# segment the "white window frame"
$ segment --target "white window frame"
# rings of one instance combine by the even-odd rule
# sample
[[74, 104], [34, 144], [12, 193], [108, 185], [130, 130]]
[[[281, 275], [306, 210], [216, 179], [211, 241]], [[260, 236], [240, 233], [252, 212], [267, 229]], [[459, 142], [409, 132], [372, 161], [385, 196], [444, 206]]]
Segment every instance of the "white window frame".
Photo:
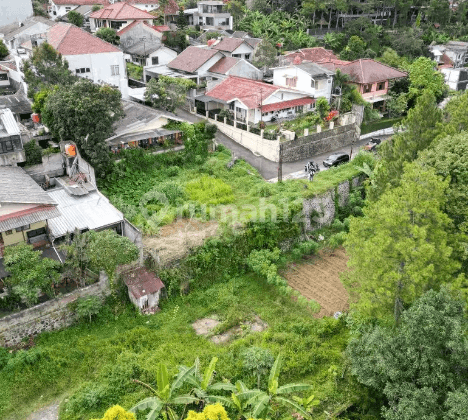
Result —
[[119, 65], [111, 65], [111, 74], [112, 76], [116, 76], [120, 75]]

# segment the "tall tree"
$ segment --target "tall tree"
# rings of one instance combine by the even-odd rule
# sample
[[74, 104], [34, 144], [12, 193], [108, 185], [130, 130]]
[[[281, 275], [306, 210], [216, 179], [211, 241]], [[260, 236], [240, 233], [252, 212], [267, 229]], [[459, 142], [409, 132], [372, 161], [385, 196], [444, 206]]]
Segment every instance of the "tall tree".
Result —
[[72, 85], [63, 86], [59, 89], [53, 91], [47, 98], [43, 114], [43, 121], [57, 139], [64, 140], [73, 140], [77, 145], [84, 158], [93, 166], [99, 176], [103, 176], [110, 159], [107, 145], [104, 141], [113, 134], [112, 124], [123, 115], [120, 92], [116, 89], [106, 85], [102, 86], [97, 85], [86, 79], [81, 79]]
[[196, 87], [196, 83], [188, 79], [175, 78], [166, 76], [162, 76], [157, 79], [153, 78], [148, 82], [145, 93], [145, 99], [158, 109], [164, 109], [171, 112], [185, 103], [187, 92], [191, 89]]
[[0, 40], [0, 60], [8, 56], [9, 54], [9, 52], [6, 46], [3, 41], [4, 40]]
[[399, 187], [388, 190], [377, 201], [364, 208], [364, 216], [359, 218], [351, 218], [348, 237], [345, 243], [346, 249], [350, 256], [349, 266], [353, 268], [346, 278], [346, 282], [351, 292], [360, 296], [354, 306], [368, 316], [388, 316], [393, 313], [396, 323], [404, 309], [427, 290], [451, 281], [461, 265], [452, 258], [452, 249], [449, 245], [449, 232], [452, 227], [450, 219], [444, 212], [448, 183], [436, 175], [433, 169], [421, 167], [419, 163], [407, 164]]
[[410, 91], [409, 93], [410, 97], [416, 98], [422, 95], [426, 91], [431, 92], [435, 97], [437, 102], [440, 102], [449, 91], [445, 82], [443, 74], [437, 71], [436, 63], [427, 57], [420, 57], [408, 66], [410, 85]]
[[273, 44], [264, 38], [259, 44], [256, 49], [252, 58], [252, 64], [259, 68], [268, 67], [268, 68], [273, 67], [278, 63], [277, 51]]
[[100, 38], [107, 42], [115, 45], [119, 45], [120, 43], [120, 38], [117, 34], [116, 30], [112, 28], [106, 27], [108, 28], [101, 28], [96, 31], [95, 35]]
[[362, 384], [372, 388], [374, 395], [383, 395], [388, 403], [382, 409], [383, 418], [387, 420], [412, 420], [416, 419], [451, 420], [466, 418], [468, 403], [468, 364], [466, 356], [468, 347], [465, 335], [467, 327], [462, 302], [452, 298], [445, 289], [439, 292], [429, 291], [420, 298], [403, 314], [399, 328], [395, 330], [379, 327], [374, 327], [350, 342], [347, 352], [352, 362], [352, 372]]
[[29, 87], [28, 91], [28, 95], [32, 98], [36, 92], [44, 88], [49, 88], [55, 85], [71, 85], [79, 78], [70, 71], [68, 62], [49, 44], [45, 42], [33, 50], [32, 56], [24, 62], [24, 70], [25, 80]]
[[78, 12], [72, 10], [67, 14], [68, 20], [69, 22], [78, 27], [82, 27], [84, 20], [84, 16]]

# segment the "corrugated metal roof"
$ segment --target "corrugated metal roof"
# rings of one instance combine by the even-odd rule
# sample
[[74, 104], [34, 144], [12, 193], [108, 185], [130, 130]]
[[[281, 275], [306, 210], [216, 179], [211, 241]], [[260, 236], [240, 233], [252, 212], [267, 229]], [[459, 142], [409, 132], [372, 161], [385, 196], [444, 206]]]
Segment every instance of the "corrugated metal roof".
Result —
[[54, 205], [57, 203], [20, 167], [8, 166], [2, 166], [0, 169], [0, 203], [13, 203]]
[[63, 189], [59, 189], [48, 192], [51, 198], [57, 202], [61, 216], [53, 219], [49, 221], [49, 228], [52, 237], [56, 238], [61, 237], [77, 229], [83, 230], [84, 229], [96, 230], [123, 221], [123, 214], [112, 205], [107, 198], [97, 191], [94, 191], [84, 196], [71, 196]]
[[0, 109], [0, 131], [3, 128], [9, 136], [14, 135], [18, 135], [20, 134], [20, 130], [18, 125], [15, 119], [13, 114], [10, 109], [6, 108], [7, 109]]
[[33, 212], [19, 216], [10, 218], [6, 220], [0, 221], [0, 232], [11, 230], [16, 228], [30, 224], [36, 223], [58, 217], [61, 215], [59, 211], [55, 206], [51, 206], [49, 207], [42, 207], [40, 211]]

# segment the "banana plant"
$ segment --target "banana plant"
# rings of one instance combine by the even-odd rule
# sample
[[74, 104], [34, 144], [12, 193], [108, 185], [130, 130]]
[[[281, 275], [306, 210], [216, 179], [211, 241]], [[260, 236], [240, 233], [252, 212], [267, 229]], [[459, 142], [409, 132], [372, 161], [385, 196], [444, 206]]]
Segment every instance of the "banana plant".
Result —
[[221, 390], [225, 391], [236, 392], [237, 388], [229, 382], [222, 382], [212, 383], [213, 380], [216, 373], [215, 368], [218, 359], [217, 357], [213, 357], [203, 374], [202, 374], [198, 357], [195, 361], [194, 365], [190, 368], [181, 365], [179, 368], [180, 373], [191, 372], [187, 377], [187, 382], [193, 386], [192, 392], [199, 400], [208, 401], [212, 401], [211, 397], [212, 393]]
[[174, 406], [181, 405], [185, 406], [182, 414], [179, 420], [182, 420], [185, 414], [186, 405], [199, 401], [196, 397], [189, 395], [178, 395], [177, 390], [188, 381], [193, 372], [194, 367], [180, 372], [171, 382], [168, 375], [167, 366], [162, 362], [158, 365], [157, 372], [157, 390], [147, 384], [134, 379], [135, 382], [149, 389], [155, 395], [140, 401], [129, 411], [135, 414], [140, 410], [151, 409], [146, 416], [146, 420], [155, 420], [161, 415], [166, 420], [178, 420], [179, 418], [174, 410]]
[[292, 399], [296, 402], [307, 411], [307, 412], [312, 413], [314, 407], [320, 404], [320, 400], [316, 399], [315, 400], [315, 395], [311, 395], [308, 397], [301, 398], [293, 395]]
[[237, 397], [241, 399], [248, 398], [245, 404], [251, 408], [251, 417], [256, 418], [264, 418], [269, 417], [269, 413], [273, 411], [273, 405], [277, 404], [285, 406], [292, 409], [306, 419], [310, 419], [311, 417], [307, 410], [301, 405], [292, 399], [286, 397], [286, 395], [296, 392], [311, 390], [312, 386], [307, 384], [299, 383], [290, 383], [279, 387], [278, 380], [281, 367], [281, 355], [279, 355], [275, 361], [271, 369], [269, 378], [267, 391], [259, 390], [248, 390], [237, 394]]
[[235, 388], [237, 393], [233, 392], [230, 397], [220, 396], [211, 396], [213, 402], [221, 403], [224, 406], [232, 409], [236, 411], [237, 418], [253, 418], [247, 410], [248, 407], [247, 402], [252, 396], [256, 395], [257, 390], [249, 390], [245, 384], [241, 381], [236, 381]]

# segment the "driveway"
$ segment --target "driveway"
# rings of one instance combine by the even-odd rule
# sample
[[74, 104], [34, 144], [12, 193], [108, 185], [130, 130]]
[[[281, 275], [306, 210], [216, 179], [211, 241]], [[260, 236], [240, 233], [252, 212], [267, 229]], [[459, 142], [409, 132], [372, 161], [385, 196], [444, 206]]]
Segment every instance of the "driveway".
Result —
[[[215, 137], [216, 141], [231, 150], [236, 157], [241, 158], [257, 169], [264, 178], [272, 182], [276, 182], [278, 174], [278, 164], [262, 157], [254, 154], [248, 149], [242, 146], [218, 130]], [[322, 165], [322, 161], [334, 152], [342, 151], [349, 154], [351, 151], [351, 145], [323, 154], [314, 156], [294, 162], [283, 163], [282, 171], [283, 175], [283, 179], [287, 179], [306, 178], [306, 174], [303, 169], [308, 161], [313, 160], [319, 164], [322, 171], [327, 169]], [[176, 115], [177, 115], [191, 122], [199, 122], [205, 119], [181, 109], [177, 109]], [[360, 140], [353, 145], [352, 159], [358, 152], [360, 147], [367, 143], [369, 139]], [[390, 136], [380, 136], [379, 138], [383, 140]]]

